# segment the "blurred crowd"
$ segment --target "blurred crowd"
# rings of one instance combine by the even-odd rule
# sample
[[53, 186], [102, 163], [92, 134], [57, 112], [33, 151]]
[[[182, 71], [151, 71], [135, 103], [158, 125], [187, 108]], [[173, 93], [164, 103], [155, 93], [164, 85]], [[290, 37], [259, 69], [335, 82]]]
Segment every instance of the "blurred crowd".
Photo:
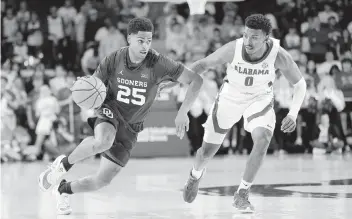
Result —
[[[76, 77], [92, 74], [103, 57], [126, 45], [127, 23], [132, 17], [149, 17], [155, 25], [154, 41], [162, 42], [162, 48], [169, 57], [189, 65], [211, 53], [226, 43], [242, 36], [245, 17], [253, 13], [262, 13], [271, 20], [273, 28], [272, 36], [281, 40], [281, 46], [288, 50], [298, 65], [307, 82], [307, 95], [298, 119], [297, 130], [290, 134], [285, 134], [280, 131], [281, 120], [286, 116], [292, 97], [293, 88], [281, 74], [277, 71], [277, 79], [274, 85], [277, 126], [268, 152], [311, 153], [317, 148], [327, 153], [349, 151], [352, 144], [352, 16], [352, 0], [268, 0], [264, 6], [260, 0], [254, 0], [235, 3], [207, 2], [205, 15], [190, 15], [187, 3], [180, 4], [162, 3], [151, 3], [135, 0], [67, 0], [58, 1], [20, 0], [1, 0], [1, 13], [1, 161], [22, 160], [53, 159], [59, 154], [71, 152], [84, 136], [92, 133], [84, 120], [94, 112], [81, 110], [71, 99], [69, 89]], [[189, 114], [191, 124], [189, 134], [191, 155], [201, 146], [204, 131], [201, 125], [204, 123], [224, 77], [226, 66], [215, 66], [202, 75], [204, 79], [204, 85], [200, 94]], [[245, 131], [241, 120], [229, 132], [218, 154], [251, 152], [251, 135]], [[181, 103], [184, 97], [186, 88], [178, 85], [172, 88], [177, 103]]]

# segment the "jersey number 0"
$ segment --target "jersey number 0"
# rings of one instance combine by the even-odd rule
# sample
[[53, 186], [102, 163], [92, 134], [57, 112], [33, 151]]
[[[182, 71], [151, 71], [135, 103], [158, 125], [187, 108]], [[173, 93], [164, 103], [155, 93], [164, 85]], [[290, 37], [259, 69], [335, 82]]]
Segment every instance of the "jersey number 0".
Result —
[[146, 100], [145, 96], [141, 94], [146, 93], [146, 89], [135, 88], [131, 88], [123, 85], [118, 85], [119, 90], [117, 94], [117, 100], [124, 103], [129, 104], [131, 103], [135, 105], [139, 105], [140, 106], [144, 104]]
[[245, 78], [245, 83], [244, 81], [245, 86], [252, 86], [253, 84], [253, 80], [255, 79], [251, 76], [249, 76]]

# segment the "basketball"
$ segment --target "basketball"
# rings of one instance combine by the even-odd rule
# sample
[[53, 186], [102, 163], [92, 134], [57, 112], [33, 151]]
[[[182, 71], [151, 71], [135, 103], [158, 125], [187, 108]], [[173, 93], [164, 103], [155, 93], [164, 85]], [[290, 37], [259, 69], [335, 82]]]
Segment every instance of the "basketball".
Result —
[[104, 101], [106, 97], [106, 88], [103, 82], [98, 78], [93, 76], [88, 76], [90, 77], [82, 77], [78, 78], [76, 82], [73, 85], [71, 89], [72, 93], [72, 97], [75, 103], [80, 107], [84, 109], [94, 109], [100, 107]]

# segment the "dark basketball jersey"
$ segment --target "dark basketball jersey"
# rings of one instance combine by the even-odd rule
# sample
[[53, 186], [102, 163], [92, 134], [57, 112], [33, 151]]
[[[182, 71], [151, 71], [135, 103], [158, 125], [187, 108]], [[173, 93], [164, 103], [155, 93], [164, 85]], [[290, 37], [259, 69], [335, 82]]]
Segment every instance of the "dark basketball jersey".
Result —
[[150, 109], [157, 94], [159, 84], [164, 81], [176, 81], [183, 71], [184, 67], [181, 63], [176, 62], [161, 54], [152, 49], [149, 50], [147, 55], [143, 62], [134, 69], [130, 69], [128, 65], [129, 58], [128, 55], [128, 46], [121, 49], [104, 58], [95, 72], [94, 75], [98, 77], [103, 81], [107, 88], [107, 96], [104, 102], [119, 111], [125, 121], [131, 124], [143, 122]]

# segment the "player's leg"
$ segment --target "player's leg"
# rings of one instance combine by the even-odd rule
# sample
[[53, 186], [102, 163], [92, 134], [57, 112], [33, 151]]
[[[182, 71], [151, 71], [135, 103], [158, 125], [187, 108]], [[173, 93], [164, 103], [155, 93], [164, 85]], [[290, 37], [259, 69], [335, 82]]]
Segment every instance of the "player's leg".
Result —
[[208, 119], [204, 125], [205, 130], [204, 134], [203, 143], [201, 147], [197, 151], [193, 167], [191, 171], [190, 176], [184, 188], [183, 195], [184, 200], [189, 203], [193, 202], [197, 195], [198, 191], [198, 186], [201, 179], [204, 173], [206, 165], [209, 161], [216, 153], [220, 147], [225, 137], [228, 130], [232, 127], [234, 123], [238, 122], [242, 116], [244, 105], [238, 104], [221, 98], [215, 102], [215, 103], [211, 113], [208, 118]]
[[123, 167], [102, 156], [99, 169], [97, 173], [71, 182], [67, 182], [66, 180], [62, 180], [58, 187], [53, 190], [57, 200], [57, 210], [58, 214], [70, 214], [72, 211], [69, 201], [69, 195], [77, 193], [87, 192], [91, 191], [95, 191], [108, 185], [109, 185], [112, 180], [118, 173]]
[[[245, 125], [245, 129], [251, 133], [253, 141], [253, 148], [247, 162], [243, 177], [239, 187], [237, 191], [234, 196], [234, 206], [239, 210], [245, 212], [253, 212], [254, 208], [251, 204], [248, 199], [249, 190], [260, 167], [266, 154], [272, 137], [275, 124], [275, 115], [274, 111], [272, 107], [271, 97], [269, 96], [266, 98], [260, 99], [256, 101], [250, 106], [246, 109], [244, 113]], [[263, 109], [259, 111], [258, 109]]]
[[91, 136], [84, 139], [68, 157], [62, 155], [56, 158], [52, 165], [39, 176], [39, 186], [43, 191], [47, 191], [55, 185], [62, 176], [77, 162], [84, 159], [107, 150], [111, 147], [115, 139], [117, 123], [119, 122], [112, 116], [112, 118], [106, 118], [102, 117], [94, 120], [95, 125], [94, 130], [94, 136]]

